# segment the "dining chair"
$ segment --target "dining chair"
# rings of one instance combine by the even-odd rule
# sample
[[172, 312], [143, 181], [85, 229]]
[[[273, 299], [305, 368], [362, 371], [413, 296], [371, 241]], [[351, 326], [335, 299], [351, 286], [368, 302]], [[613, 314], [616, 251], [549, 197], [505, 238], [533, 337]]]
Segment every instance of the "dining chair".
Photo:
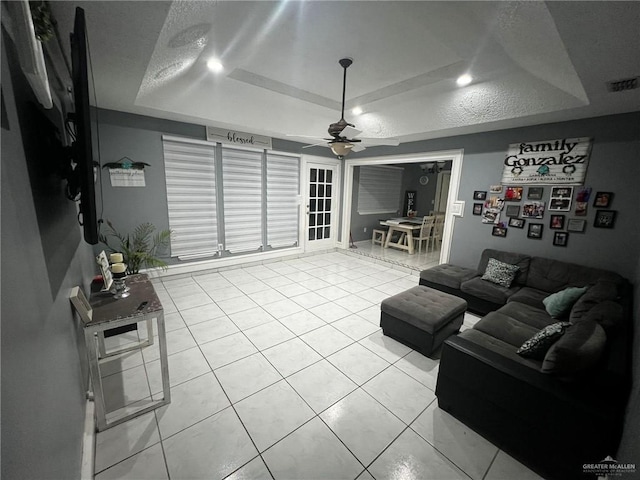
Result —
[[434, 215], [435, 219], [432, 237], [434, 248], [437, 245], [441, 244], [442, 240], [444, 224], [445, 220], [445, 215], [443, 214]]
[[427, 253], [429, 249], [429, 243], [433, 237], [433, 232], [435, 224], [436, 216], [424, 216], [422, 221], [421, 228], [417, 237], [413, 237], [414, 241], [418, 243], [418, 247], [419, 255], [421, 252], [422, 243], [425, 239], [427, 242]]

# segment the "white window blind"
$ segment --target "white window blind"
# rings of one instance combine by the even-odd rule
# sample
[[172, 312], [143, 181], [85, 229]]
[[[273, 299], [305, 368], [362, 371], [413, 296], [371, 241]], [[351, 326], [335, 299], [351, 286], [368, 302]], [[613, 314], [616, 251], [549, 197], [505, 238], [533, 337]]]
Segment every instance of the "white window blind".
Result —
[[227, 148], [223, 148], [222, 159], [223, 166], [222, 173], [224, 207], [225, 249], [232, 253], [255, 251], [262, 247], [262, 152]]
[[360, 166], [357, 212], [362, 215], [369, 214], [392, 213], [398, 212], [400, 206], [403, 169], [398, 167], [378, 166]]
[[300, 159], [296, 157], [267, 153], [267, 243], [273, 248], [297, 245], [299, 232], [299, 204], [298, 200], [299, 186]]
[[174, 137], [163, 136], [163, 143], [168, 207], [169, 225], [173, 232], [171, 242], [171, 256], [200, 256], [213, 255], [217, 250], [218, 243], [217, 234], [216, 199], [215, 145], [210, 143], [185, 140]]

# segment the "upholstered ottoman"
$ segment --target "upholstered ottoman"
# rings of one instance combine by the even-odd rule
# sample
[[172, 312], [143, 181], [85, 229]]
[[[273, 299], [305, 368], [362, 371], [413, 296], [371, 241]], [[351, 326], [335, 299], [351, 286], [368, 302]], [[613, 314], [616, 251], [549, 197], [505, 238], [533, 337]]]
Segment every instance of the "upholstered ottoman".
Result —
[[439, 347], [445, 339], [459, 330], [462, 324], [467, 305], [465, 300], [431, 288], [420, 285], [383, 300], [381, 304], [381, 318], [380, 325], [385, 335], [395, 339], [427, 356]]

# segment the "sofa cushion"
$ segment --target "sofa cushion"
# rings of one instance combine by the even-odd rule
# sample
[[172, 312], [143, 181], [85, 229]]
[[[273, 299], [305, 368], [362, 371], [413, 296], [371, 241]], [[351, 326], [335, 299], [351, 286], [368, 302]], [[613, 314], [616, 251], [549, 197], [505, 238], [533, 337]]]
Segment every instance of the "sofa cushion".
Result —
[[590, 321], [594, 321], [603, 327], [605, 331], [615, 328], [618, 324], [620, 324], [624, 317], [624, 309], [622, 305], [615, 301], [607, 300], [596, 305], [592, 308], [576, 322], [584, 320]]
[[543, 303], [547, 312], [554, 318], [561, 318], [569, 315], [571, 309], [575, 303], [586, 291], [588, 287], [569, 287], [550, 295], [543, 300]]
[[457, 335], [486, 349], [494, 352], [510, 360], [539, 371], [541, 367], [542, 361], [536, 359], [523, 357], [516, 354], [516, 350], [514, 346], [474, 328], [463, 331]]
[[507, 301], [507, 299], [521, 288], [519, 285], [514, 285], [508, 288], [496, 284], [482, 279], [478, 276], [466, 281], [462, 283], [460, 289], [464, 292], [477, 297], [494, 303], [500, 305], [504, 305]]
[[534, 288], [552, 293], [556, 292], [570, 286], [584, 286], [602, 279], [614, 282], [619, 282], [623, 279], [618, 274], [605, 270], [587, 267], [571, 263], [540, 257], [533, 257], [531, 260], [527, 277], [526, 285]]
[[473, 269], [458, 266], [451, 264], [443, 264], [424, 270], [420, 274], [420, 278], [432, 283], [439, 284], [455, 289], [460, 289], [461, 283], [474, 277], [477, 275], [477, 271]]
[[530, 287], [524, 287], [508, 298], [508, 303], [516, 302], [529, 305], [538, 309], [544, 310], [545, 308], [543, 301], [550, 293]]
[[606, 342], [606, 335], [604, 329], [596, 322], [589, 320], [582, 320], [568, 327], [562, 337], [550, 347], [544, 358], [541, 370], [546, 373], [565, 374], [573, 374], [587, 369], [595, 364], [603, 353]]
[[618, 296], [618, 284], [609, 280], [602, 279], [595, 282], [584, 295], [580, 297], [571, 310], [569, 321], [573, 323], [579, 320], [589, 312], [593, 308], [597, 305], [605, 301], [615, 300]]
[[536, 327], [522, 321], [516, 317], [504, 313], [499, 310], [489, 313], [475, 324], [473, 328], [486, 334], [496, 338], [512, 346], [515, 350], [547, 324], [546, 322], [540, 327]]
[[526, 284], [531, 257], [523, 254], [492, 249], [485, 249], [481, 255], [477, 270], [480, 275], [484, 274], [490, 258], [492, 258], [510, 265], [517, 265], [519, 269], [513, 284], [521, 286]]
[[543, 328], [530, 338], [523, 343], [516, 353], [526, 357], [538, 358], [542, 359], [550, 348], [563, 334], [566, 328], [571, 325], [569, 322], [557, 322]]
[[509, 288], [513, 282], [519, 269], [517, 265], [508, 264], [495, 259], [496, 258], [490, 258], [484, 273], [481, 278], [505, 287]]

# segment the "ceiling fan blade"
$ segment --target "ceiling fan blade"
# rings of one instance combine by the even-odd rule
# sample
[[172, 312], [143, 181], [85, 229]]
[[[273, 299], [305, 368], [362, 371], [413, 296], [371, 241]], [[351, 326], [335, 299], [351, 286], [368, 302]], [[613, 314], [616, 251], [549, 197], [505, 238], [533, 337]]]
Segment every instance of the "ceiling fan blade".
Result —
[[351, 151], [355, 152], [359, 152], [360, 151], [365, 150], [366, 147], [360, 143], [354, 143], [352, 149], [351, 147]]
[[359, 130], [350, 126], [347, 126], [341, 131], [340, 136], [342, 137], [351, 138], [355, 137], [361, 133], [363, 132]]
[[302, 147], [303, 149], [318, 146], [322, 146], [329, 147], [328, 143], [326, 141], [324, 142], [316, 143], [314, 144], [306, 145]]
[[366, 138], [362, 137], [364, 138], [360, 138], [366, 145], [371, 146], [398, 146], [400, 142], [398, 138]]
[[285, 136], [290, 137], [307, 138], [311, 139], [320, 140], [325, 140], [325, 138], [324, 137], [307, 135], [302, 135], [288, 134]]

